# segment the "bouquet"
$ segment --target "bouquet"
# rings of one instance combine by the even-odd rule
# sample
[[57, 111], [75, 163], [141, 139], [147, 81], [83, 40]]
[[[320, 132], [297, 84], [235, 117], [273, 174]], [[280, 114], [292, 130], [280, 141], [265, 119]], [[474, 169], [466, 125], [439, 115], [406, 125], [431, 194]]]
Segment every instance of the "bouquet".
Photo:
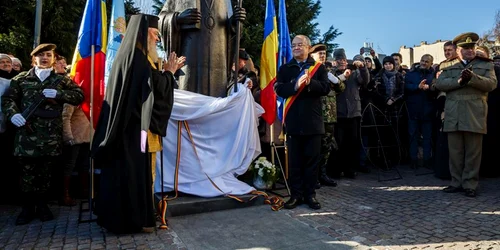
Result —
[[[260, 157], [250, 166], [249, 171], [253, 172], [254, 180], [254, 185], [258, 188], [270, 188], [277, 180], [279, 175], [279, 172], [275, 165], [270, 162], [265, 158], [267, 157]], [[265, 187], [261, 185], [259, 185], [255, 182], [259, 180], [260, 179], [265, 183]]]

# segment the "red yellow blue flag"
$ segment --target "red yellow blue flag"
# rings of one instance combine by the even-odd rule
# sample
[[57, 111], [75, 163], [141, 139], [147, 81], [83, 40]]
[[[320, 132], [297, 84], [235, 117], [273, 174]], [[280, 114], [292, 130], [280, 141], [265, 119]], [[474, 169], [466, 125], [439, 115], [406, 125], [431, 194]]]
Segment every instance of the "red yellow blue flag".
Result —
[[[106, 4], [106, 0], [87, 0], [79, 32], [77, 44], [73, 58], [72, 64], [71, 77], [83, 90], [85, 98], [81, 108], [90, 120], [90, 113], [92, 108], [93, 123], [94, 127], [96, 126], [102, 104], [104, 97], [104, 77], [106, 61], [107, 37], [107, 27]], [[93, 84], [93, 102], [91, 105], [91, 84]], [[92, 59], [92, 46], [94, 49], [94, 56]], [[93, 80], [91, 75], [93, 72]]]
[[277, 70], [278, 37], [275, 9], [273, 0], [267, 0], [266, 7], [266, 11], [264, 23], [264, 41], [261, 54], [261, 73], [260, 71], [261, 78], [260, 82], [261, 94], [261, 106], [264, 108], [265, 112], [262, 116], [265, 121], [269, 124], [275, 123], [276, 115], [276, 95], [274, 91], [274, 83], [276, 82]]

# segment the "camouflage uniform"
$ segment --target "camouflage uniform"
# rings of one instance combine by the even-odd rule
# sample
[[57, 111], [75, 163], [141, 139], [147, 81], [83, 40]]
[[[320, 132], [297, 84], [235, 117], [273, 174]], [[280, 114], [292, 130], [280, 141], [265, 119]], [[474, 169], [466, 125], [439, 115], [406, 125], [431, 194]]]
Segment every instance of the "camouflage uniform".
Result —
[[42, 193], [46, 192], [49, 186], [50, 174], [50, 167], [61, 153], [62, 149], [62, 113], [63, 103], [69, 103], [73, 105], [79, 105], [83, 100], [83, 92], [76, 84], [67, 77], [59, 75], [53, 72], [42, 83], [36, 75], [33, 68], [29, 71], [23, 72], [13, 78], [8, 89], [2, 99], [2, 111], [6, 114], [6, 119], [10, 121], [13, 115], [20, 113], [32, 104], [38, 95], [41, 95], [42, 90], [59, 79], [63, 78], [56, 88], [57, 94], [53, 100], [47, 100], [44, 104], [40, 105], [34, 115], [27, 120], [26, 125], [17, 129], [15, 140], [14, 155], [18, 157], [20, 162], [22, 181], [21, 187], [23, 192], [33, 192]]
[[344, 91], [345, 85], [343, 81], [339, 80], [340, 82], [337, 84], [332, 84], [332, 89], [328, 95], [321, 98], [322, 104], [322, 109], [325, 128], [325, 133], [322, 138], [321, 157], [322, 160], [320, 164], [320, 173], [321, 171], [321, 167], [326, 166], [332, 150], [336, 148], [336, 144], [334, 136], [334, 125], [337, 121], [336, 95], [336, 94]]

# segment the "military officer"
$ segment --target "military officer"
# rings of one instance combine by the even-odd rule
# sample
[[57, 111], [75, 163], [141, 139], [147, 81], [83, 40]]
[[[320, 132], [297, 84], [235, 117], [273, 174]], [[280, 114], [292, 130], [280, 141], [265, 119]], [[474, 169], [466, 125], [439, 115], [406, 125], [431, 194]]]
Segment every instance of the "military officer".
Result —
[[[321, 159], [319, 171], [319, 182], [316, 187], [320, 187], [321, 185], [330, 186], [337, 186], [337, 182], [328, 176], [327, 172], [328, 160], [332, 151], [336, 146], [334, 135], [334, 125], [337, 121], [336, 94], [344, 91], [345, 87], [344, 82], [330, 72], [329, 71], [328, 78], [334, 84], [331, 84], [331, 89], [328, 95], [321, 97], [323, 118], [324, 119], [325, 133], [322, 139], [321, 154]], [[323, 64], [326, 62], [327, 48], [325, 44], [317, 44], [312, 46], [310, 54], [313, 59]]]
[[448, 133], [448, 141], [450, 160], [449, 165], [452, 178], [451, 185], [442, 190], [449, 193], [464, 191], [466, 196], [475, 198], [479, 175], [479, 168], [481, 164], [482, 144], [483, 135], [486, 131], [486, 118], [488, 110], [487, 101], [488, 93], [496, 88], [497, 82], [492, 61], [481, 57], [477, 57], [475, 52], [476, 42], [480, 39], [476, 33], [468, 32], [459, 35], [452, 40], [457, 47], [458, 57], [449, 63], [439, 74], [435, 87], [440, 90], [446, 92], [446, 99], [444, 113], [444, 122], [443, 131]]
[[[30, 53], [35, 66], [28, 71], [21, 73], [13, 78], [8, 89], [2, 99], [2, 111], [6, 114], [6, 119], [11, 121], [17, 128], [13, 155], [19, 158], [21, 181], [22, 198], [24, 202], [22, 210], [16, 221], [17, 225], [27, 224], [37, 215], [41, 221], [53, 220], [53, 216], [47, 205], [46, 193], [50, 185], [50, 179], [51, 167], [61, 153], [62, 141], [62, 111], [64, 102], [74, 105], [79, 105], [83, 100], [83, 91], [68, 77], [56, 74], [53, 68], [55, 57], [54, 51], [57, 45], [51, 44], [40, 44]], [[45, 98], [41, 104], [27, 120], [23, 112], [41, 98]]]

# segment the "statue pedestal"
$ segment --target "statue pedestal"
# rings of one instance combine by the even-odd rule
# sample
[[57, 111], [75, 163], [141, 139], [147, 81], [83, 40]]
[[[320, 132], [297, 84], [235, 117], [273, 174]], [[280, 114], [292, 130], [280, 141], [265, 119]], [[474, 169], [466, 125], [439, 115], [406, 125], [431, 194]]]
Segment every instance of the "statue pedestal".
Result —
[[[168, 202], [168, 205], [166, 213], [166, 218], [194, 214], [233, 209], [250, 207], [251, 206], [264, 205], [264, 197], [260, 196], [250, 201], [243, 203], [228, 197], [220, 197], [206, 198], [184, 194], [179, 194], [179, 197], [176, 199]], [[241, 195], [243, 196], [237, 196], [246, 201], [250, 199], [254, 195]], [[157, 204], [161, 197], [158, 192], [155, 195], [155, 207]]]

